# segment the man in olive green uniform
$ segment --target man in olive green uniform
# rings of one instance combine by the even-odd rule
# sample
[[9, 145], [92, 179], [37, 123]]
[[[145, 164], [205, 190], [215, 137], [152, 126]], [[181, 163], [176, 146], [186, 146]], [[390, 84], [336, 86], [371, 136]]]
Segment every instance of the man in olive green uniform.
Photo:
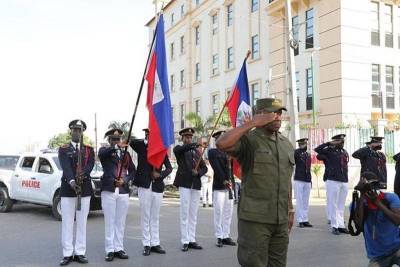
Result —
[[280, 134], [282, 110], [287, 110], [282, 105], [281, 100], [270, 98], [256, 100], [255, 115], [241, 126], [230, 130], [219, 138], [216, 144], [218, 149], [225, 151], [237, 158], [242, 168], [242, 186], [238, 209], [238, 259], [241, 266], [250, 267], [269, 267], [286, 266], [287, 251], [289, 239], [288, 235], [293, 225], [294, 213], [291, 194], [291, 178], [294, 162], [294, 148], [288, 139]]

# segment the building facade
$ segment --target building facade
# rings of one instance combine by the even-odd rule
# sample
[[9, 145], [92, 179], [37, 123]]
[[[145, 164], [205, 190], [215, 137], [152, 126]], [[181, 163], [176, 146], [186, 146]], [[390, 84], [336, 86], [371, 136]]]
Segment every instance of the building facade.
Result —
[[[250, 93], [252, 102], [261, 97], [273, 96], [283, 99], [287, 104], [288, 94], [286, 78], [288, 39], [296, 40], [289, 43], [295, 48], [296, 87], [300, 125], [313, 125], [313, 107], [315, 110], [317, 127], [329, 128], [349, 125], [366, 126], [388, 121], [389, 127], [398, 127], [400, 103], [400, 1], [341, 0], [291, 0], [293, 28], [288, 30], [285, 23], [285, 0], [171, 0], [164, 8], [164, 13], [169, 80], [173, 110], [174, 122], [176, 131], [189, 125], [185, 117], [189, 112], [195, 112], [205, 119], [220, 111], [233, 85], [248, 50], [252, 52], [247, 64]], [[147, 23], [150, 39], [155, 25], [154, 18]]]

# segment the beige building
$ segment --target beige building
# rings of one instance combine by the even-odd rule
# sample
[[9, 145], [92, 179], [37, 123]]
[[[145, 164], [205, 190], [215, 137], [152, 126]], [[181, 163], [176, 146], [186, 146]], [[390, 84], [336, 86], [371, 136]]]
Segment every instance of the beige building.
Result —
[[[274, 96], [287, 100], [286, 72], [287, 38], [297, 40], [298, 46], [295, 50], [296, 80], [300, 125], [312, 125], [312, 100], [314, 94], [318, 126], [327, 128], [343, 125], [357, 125], [366, 126], [377, 123], [382, 111], [390, 126], [397, 126], [400, 107], [400, 14], [399, 1], [341, 0], [291, 0], [293, 28], [289, 31], [285, 28], [285, 0], [172, 0], [164, 7], [164, 16], [166, 28], [166, 43], [172, 103], [176, 131], [188, 125], [184, 116], [189, 112], [195, 112], [201, 115], [203, 119], [219, 111], [236, 79], [247, 50], [252, 50], [252, 56], [248, 61], [248, 75], [252, 102], [261, 97]], [[153, 19], [148, 24], [150, 36], [155, 25]], [[270, 72], [273, 78], [269, 82]], [[313, 64], [311, 69], [311, 56]]]

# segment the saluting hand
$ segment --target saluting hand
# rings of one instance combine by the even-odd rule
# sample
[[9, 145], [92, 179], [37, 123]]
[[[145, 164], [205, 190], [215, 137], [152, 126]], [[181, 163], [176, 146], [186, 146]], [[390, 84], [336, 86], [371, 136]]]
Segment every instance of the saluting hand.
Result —
[[254, 125], [256, 127], [261, 127], [267, 125], [267, 124], [272, 122], [276, 119], [277, 115], [277, 114], [271, 112], [271, 113], [258, 114], [254, 115], [252, 120], [251, 121]]
[[117, 145], [121, 148], [124, 148], [128, 146], [129, 145], [125, 142], [127, 141], [121, 141], [120, 143], [119, 141]]

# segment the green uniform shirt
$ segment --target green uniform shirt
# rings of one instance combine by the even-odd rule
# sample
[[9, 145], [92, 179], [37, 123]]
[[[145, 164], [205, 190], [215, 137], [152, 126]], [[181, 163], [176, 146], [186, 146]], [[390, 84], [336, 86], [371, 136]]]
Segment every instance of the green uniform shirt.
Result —
[[262, 128], [257, 128], [242, 136], [236, 146], [233, 154], [238, 160], [242, 169], [242, 188], [240, 201], [238, 209], [238, 217], [240, 219], [262, 223], [275, 224], [280, 224], [287, 223], [288, 219], [288, 208], [289, 186], [293, 170], [294, 162], [294, 148], [288, 139], [279, 133], [271, 135], [268, 135]]

